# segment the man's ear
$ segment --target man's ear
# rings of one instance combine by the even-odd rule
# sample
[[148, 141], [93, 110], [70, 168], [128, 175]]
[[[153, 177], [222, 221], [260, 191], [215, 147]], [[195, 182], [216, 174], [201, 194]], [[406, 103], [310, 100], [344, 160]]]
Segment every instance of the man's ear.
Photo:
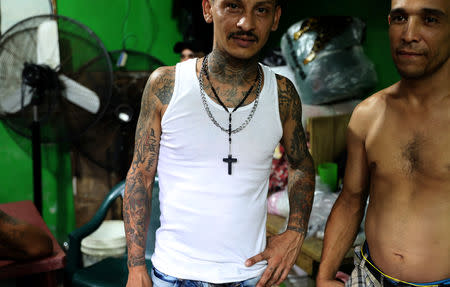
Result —
[[388, 20], [389, 26], [391, 23], [391, 17], [392, 16], [388, 15]]
[[278, 27], [280, 18], [281, 16], [281, 6], [277, 6], [275, 12], [274, 21], [271, 29], [272, 31], [276, 31]]
[[211, 23], [213, 22], [212, 11], [212, 5], [211, 1], [213, 0], [203, 0], [202, 3], [203, 11], [203, 15], [206, 22], [207, 23]]

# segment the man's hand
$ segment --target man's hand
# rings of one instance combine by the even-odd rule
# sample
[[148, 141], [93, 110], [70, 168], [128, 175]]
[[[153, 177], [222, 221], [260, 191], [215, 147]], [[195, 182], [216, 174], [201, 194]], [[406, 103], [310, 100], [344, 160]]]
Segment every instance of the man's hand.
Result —
[[266, 249], [261, 253], [247, 260], [245, 265], [248, 267], [254, 265], [254, 264], [263, 260], [267, 260], [268, 265], [260, 280], [255, 287], [273, 286], [281, 284], [287, 276], [298, 256], [304, 239], [300, 233], [288, 230], [283, 233], [278, 235], [269, 237]]
[[145, 266], [138, 266], [136, 267], [130, 268], [130, 270], [126, 287], [152, 287], [152, 282]]

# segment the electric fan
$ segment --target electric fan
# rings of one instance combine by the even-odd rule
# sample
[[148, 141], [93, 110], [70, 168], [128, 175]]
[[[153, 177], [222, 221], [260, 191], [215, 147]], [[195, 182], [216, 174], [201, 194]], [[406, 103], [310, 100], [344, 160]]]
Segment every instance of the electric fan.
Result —
[[117, 64], [114, 67], [114, 78], [111, 101], [104, 115], [97, 124], [81, 136], [75, 143], [76, 146], [80, 153], [99, 166], [110, 172], [115, 172], [119, 179], [124, 179], [132, 160], [134, 145], [135, 131], [140, 110], [141, 99], [144, 88], [150, 73], [164, 64], [161, 61], [154, 57], [141, 52], [129, 50], [118, 50], [109, 52], [112, 62]]
[[26, 137], [31, 137], [32, 145], [34, 201], [40, 211], [42, 207], [40, 143], [69, 142], [75, 140], [98, 121], [106, 109], [111, 95], [112, 71], [110, 59], [102, 43], [89, 28], [78, 22], [67, 17], [56, 15], [43, 15], [28, 18], [16, 24], [4, 33], [0, 39], [0, 115], [7, 127]]
[[56, 0], [32, 0], [34, 1], [26, 0], [0, 0], [0, 35], [5, 32], [16, 23], [27, 18], [38, 15], [49, 14], [56, 14]]

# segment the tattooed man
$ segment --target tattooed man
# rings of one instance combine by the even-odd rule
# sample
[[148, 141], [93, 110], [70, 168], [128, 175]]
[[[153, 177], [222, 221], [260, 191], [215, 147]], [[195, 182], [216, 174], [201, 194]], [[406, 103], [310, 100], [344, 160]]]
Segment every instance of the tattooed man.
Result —
[[51, 238], [45, 233], [45, 231], [35, 226], [15, 218], [0, 210], [0, 260], [10, 259], [11, 260], [30, 260], [48, 256], [53, 252], [53, 247]]
[[[205, 20], [214, 26], [213, 52], [203, 58], [189, 60], [172, 67], [160, 68], [151, 75], [143, 95], [142, 106], [136, 137], [134, 160], [128, 174], [124, 199], [124, 214], [128, 248], [129, 286], [212, 286], [216, 284], [227, 286], [270, 286], [284, 281], [298, 255], [306, 232], [314, 192], [314, 166], [306, 145], [304, 132], [301, 122], [301, 106], [300, 99], [292, 83], [257, 62], [258, 53], [265, 44], [271, 31], [276, 31], [281, 13], [280, 3], [276, 0], [203, 0], [202, 5]], [[283, 233], [266, 240], [265, 227], [267, 190], [273, 151], [280, 140], [285, 148], [290, 166], [289, 175], [289, 188], [290, 213], [287, 230]], [[160, 191], [161, 227], [157, 230], [155, 252], [152, 257], [151, 280], [145, 265], [144, 255], [152, 186], [157, 169]]]
[[356, 286], [364, 285], [375, 286], [408, 286], [450, 285], [450, 104], [449, 59], [450, 49], [449, 0], [392, 0], [389, 18], [389, 33], [393, 60], [401, 77], [399, 82], [375, 94], [364, 101], [355, 109], [349, 125], [347, 138], [348, 158], [343, 190], [333, 208], [326, 227], [323, 254], [317, 281], [319, 287], [344, 285], [334, 280], [340, 262], [352, 244], [364, 214], [366, 199], [370, 195], [365, 224], [366, 243], [356, 249], [355, 268], [347, 285]]

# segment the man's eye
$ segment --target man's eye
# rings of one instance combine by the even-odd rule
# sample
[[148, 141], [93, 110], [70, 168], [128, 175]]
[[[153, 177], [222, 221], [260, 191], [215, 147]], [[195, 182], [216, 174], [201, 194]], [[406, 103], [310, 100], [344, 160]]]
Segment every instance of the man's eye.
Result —
[[405, 16], [401, 15], [394, 15], [392, 16], [391, 17], [391, 22], [396, 23], [401, 23], [406, 21], [408, 19]]
[[242, 8], [239, 4], [240, 3], [232, 3], [230, 2], [225, 4], [225, 11], [227, 11], [229, 13], [241, 13], [239, 12], [243, 9]]
[[257, 12], [260, 13], [266, 13], [269, 11], [265, 8], [257, 8]]
[[424, 19], [424, 22], [428, 24], [437, 23], [438, 21], [438, 19], [434, 17], [430, 16], [426, 16]]

